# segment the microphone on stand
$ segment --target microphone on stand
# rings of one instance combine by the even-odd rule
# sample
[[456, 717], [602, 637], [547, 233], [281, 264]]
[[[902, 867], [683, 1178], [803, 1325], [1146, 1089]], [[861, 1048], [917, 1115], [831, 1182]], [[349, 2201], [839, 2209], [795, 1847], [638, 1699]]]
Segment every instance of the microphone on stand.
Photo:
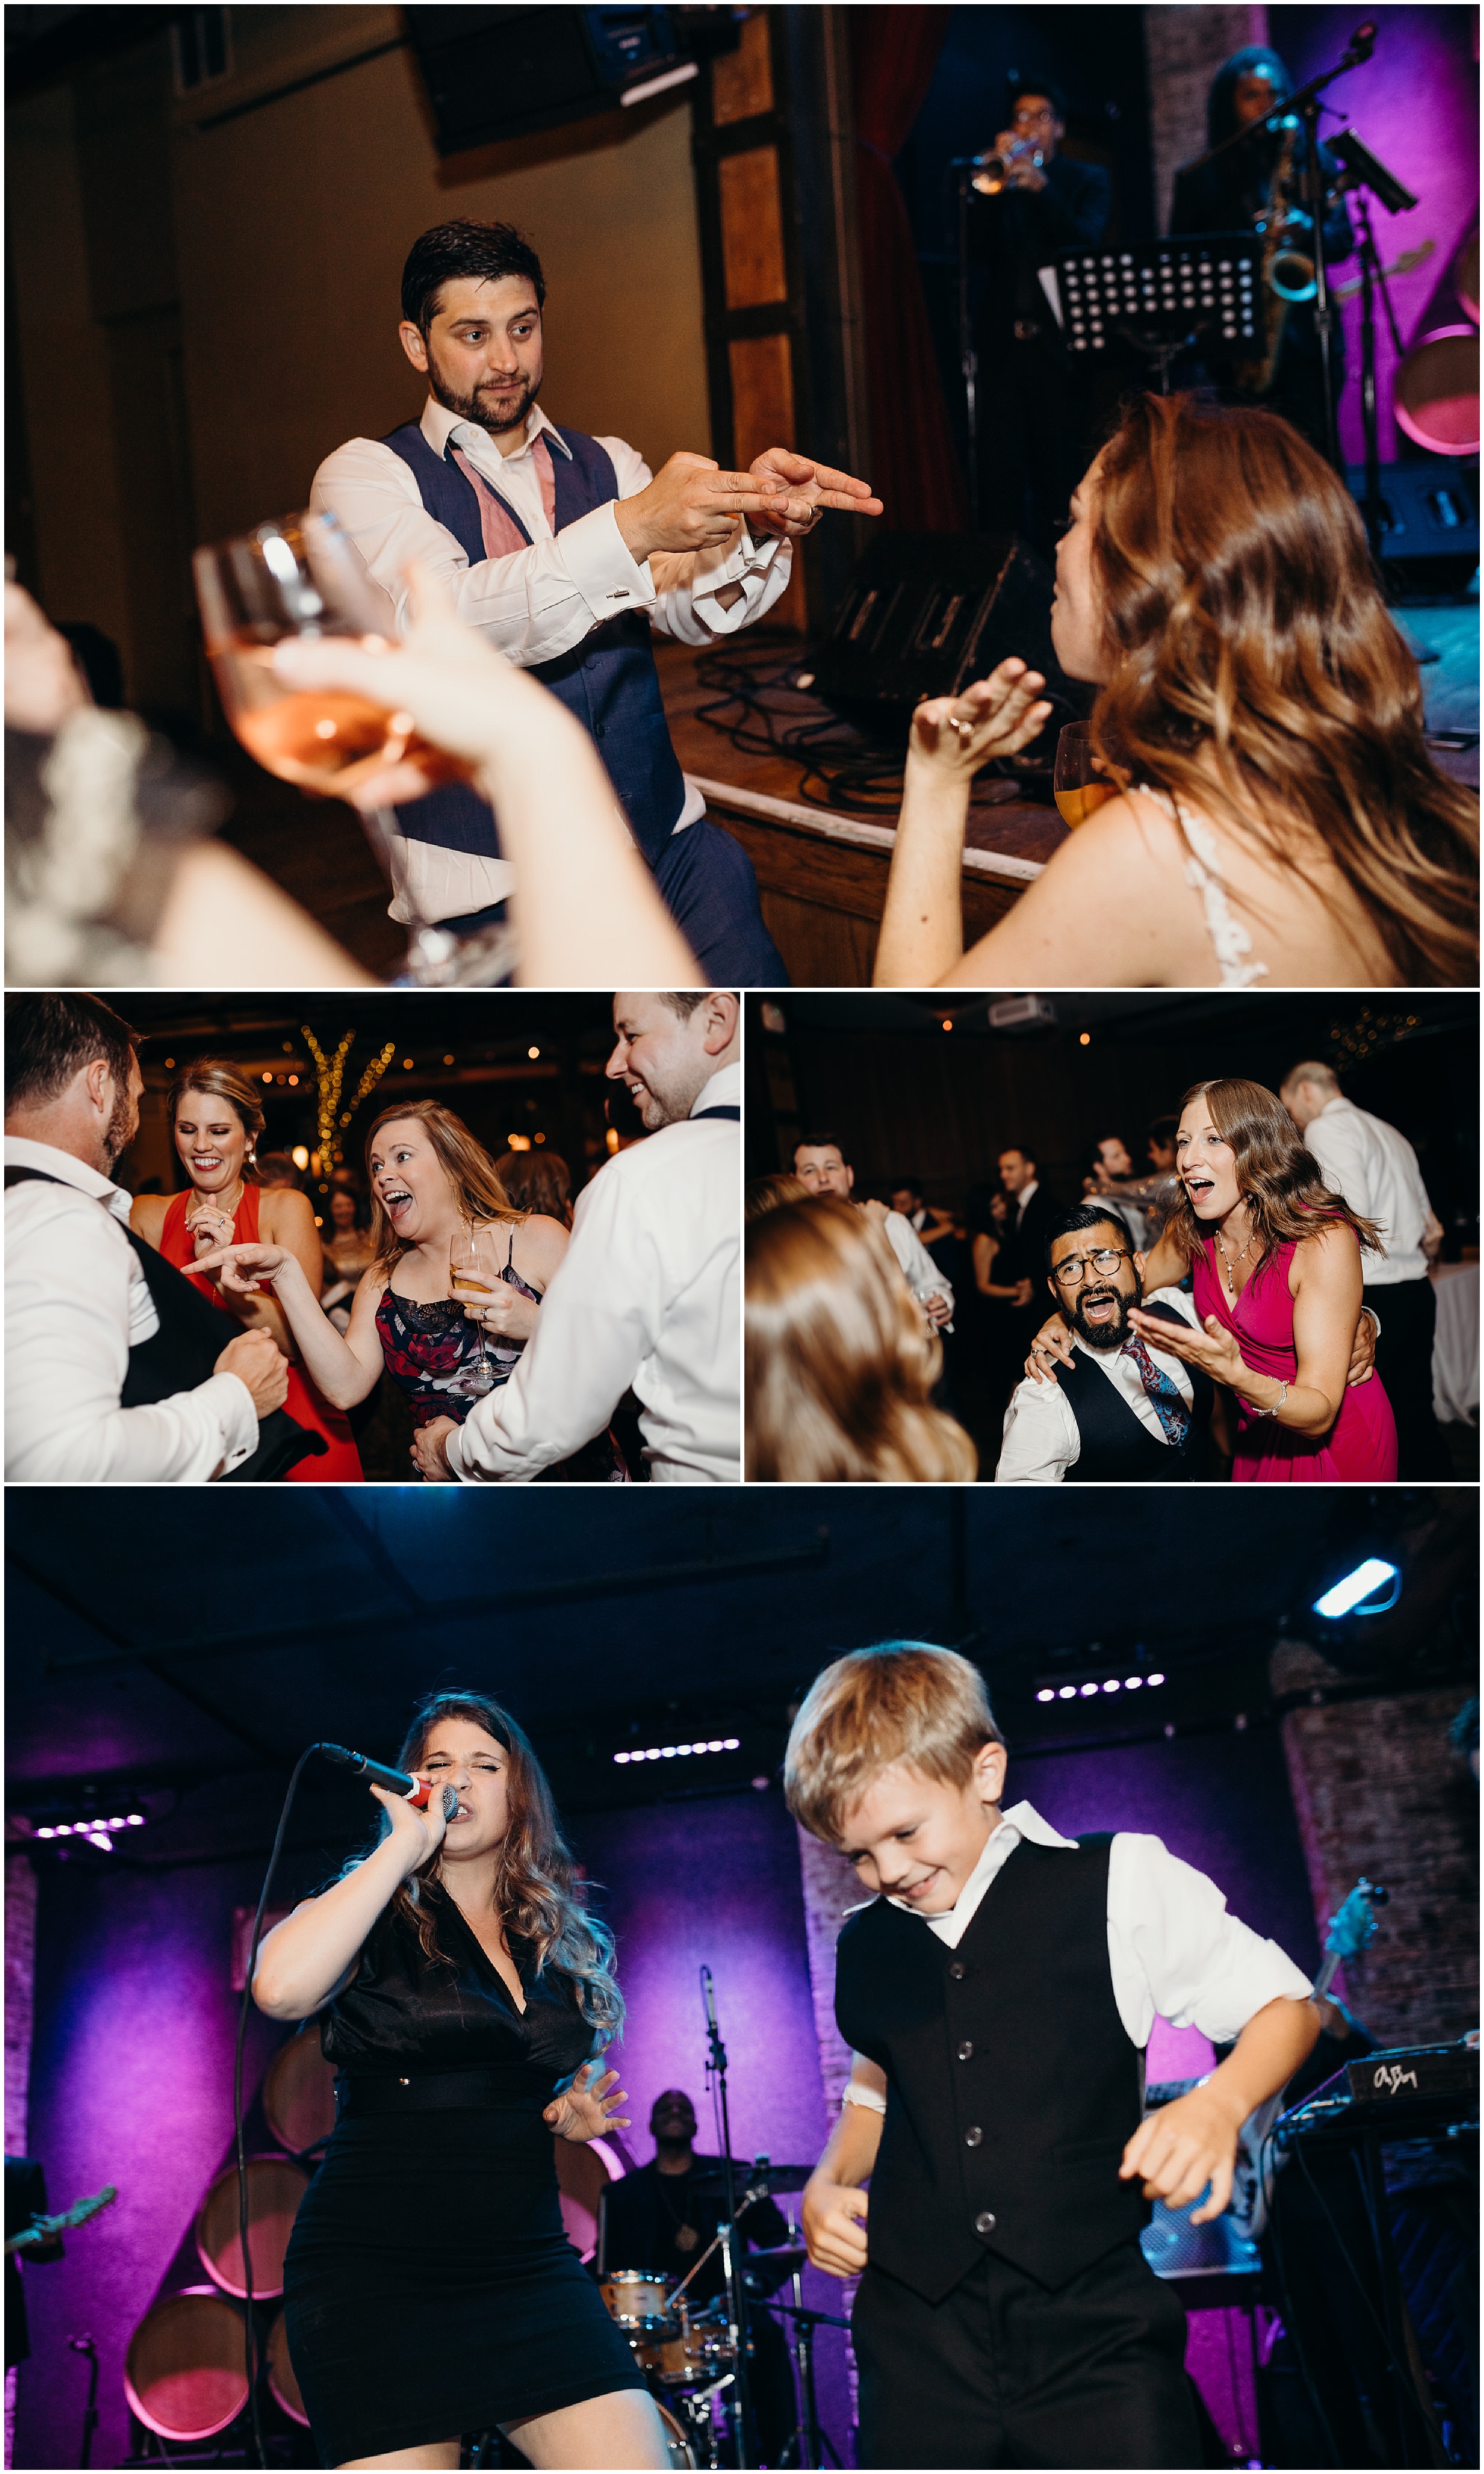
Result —
[[[412, 1776], [377, 1761], [352, 1749], [322, 1741], [316, 1748], [322, 1756], [336, 1765], [348, 1767], [389, 1793], [406, 1799], [415, 1808], [426, 1809], [432, 1788]], [[444, 1821], [451, 1820], [457, 1808], [457, 1791], [450, 1786], [443, 1788]]]
[[703, 1964], [700, 1969], [700, 1975], [708, 2029], [713, 2036], [718, 2032], [718, 2025], [712, 1972], [709, 1967]]

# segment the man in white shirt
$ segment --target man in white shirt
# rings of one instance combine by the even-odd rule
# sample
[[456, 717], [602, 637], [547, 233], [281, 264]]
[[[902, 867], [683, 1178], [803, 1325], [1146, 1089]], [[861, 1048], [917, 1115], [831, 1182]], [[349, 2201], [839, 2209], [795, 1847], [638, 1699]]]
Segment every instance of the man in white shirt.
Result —
[[603, 1430], [626, 1390], [636, 1394], [651, 1479], [669, 1484], [734, 1484], [741, 1479], [741, 1047], [739, 1000], [733, 993], [619, 993], [614, 1000], [616, 1045], [606, 1071], [634, 1096], [648, 1133], [602, 1166], [577, 1201], [570, 1248], [544, 1298], [535, 1333], [508, 1382], [474, 1405], [463, 1426], [441, 1419], [418, 1431], [413, 1454], [425, 1479], [527, 1482]]
[[[781, 449], [768, 449], [745, 474], [720, 473], [709, 458], [680, 452], [655, 477], [633, 447], [554, 424], [535, 402], [543, 378], [544, 276], [535, 251], [511, 226], [456, 220], [421, 235], [402, 271], [401, 347], [430, 390], [423, 415], [379, 440], [354, 439], [329, 456], [316, 473], [310, 504], [332, 510], [406, 624], [408, 561], [415, 558], [447, 584], [461, 618], [519, 666], [533, 669], [593, 734], [630, 829], [702, 968], [716, 984], [782, 984], [787, 973], [761, 918], [750, 862], [733, 838], [705, 821], [702, 797], [682, 776], [669, 742], [650, 644], [650, 629], [703, 647], [763, 616], [786, 590], [795, 537], [808, 533], [827, 506], [881, 513], [865, 484]], [[460, 931], [483, 924], [511, 889], [491, 810], [466, 786], [449, 786], [399, 810], [404, 875], [391, 915], [436, 920]]]
[[1339, 1193], [1356, 1214], [1375, 1221], [1384, 1253], [1362, 1255], [1366, 1300], [1379, 1311], [1375, 1367], [1394, 1411], [1398, 1432], [1399, 1479], [1409, 1482], [1448, 1481], [1454, 1476], [1451, 1459], [1434, 1415], [1432, 1367], [1437, 1299], [1427, 1272], [1445, 1234], [1426, 1195], [1414, 1149], [1399, 1130], [1347, 1100], [1330, 1066], [1309, 1059], [1289, 1070], [1278, 1094], [1331, 1189]]
[[[246, 1463], [258, 1445], [258, 1420], [283, 1405], [288, 1364], [265, 1330], [241, 1333], [223, 1346], [208, 1379], [158, 1397], [130, 1372], [160, 1331], [160, 1315], [128, 1228], [131, 1197], [112, 1182], [110, 1172], [136, 1133], [142, 1080], [133, 1032], [110, 1008], [87, 995], [19, 997], [7, 1015], [6, 1208], [6, 1475], [9, 1482], [194, 1483], [229, 1474]], [[137, 1405], [121, 1405], [128, 1388], [144, 1395]]]
[[[907, 1217], [877, 1201], [869, 1199], [859, 1206], [881, 1226], [908, 1283], [930, 1323], [940, 1329], [951, 1323], [954, 1308], [954, 1289], [926, 1249]], [[807, 1135], [794, 1147], [793, 1173], [813, 1195], [827, 1195], [845, 1201], [853, 1201], [854, 1173], [838, 1137], [823, 1132]]]
[[1074, 1363], [1059, 1368], [1056, 1383], [1024, 1378], [1015, 1389], [1007, 1411], [997, 1484], [1191, 1482], [1214, 1475], [1205, 1449], [1215, 1389], [1204, 1376], [1156, 1346], [1151, 1347], [1131, 1331], [1128, 1309], [1133, 1306], [1199, 1327], [1192, 1300], [1177, 1287], [1142, 1294], [1143, 1254], [1134, 1249], [1127, 1225], [1111, 1206], [1088, 1201], [1067, 1215], [1049, 1245], [1050, 1286], [1072, 1340]]

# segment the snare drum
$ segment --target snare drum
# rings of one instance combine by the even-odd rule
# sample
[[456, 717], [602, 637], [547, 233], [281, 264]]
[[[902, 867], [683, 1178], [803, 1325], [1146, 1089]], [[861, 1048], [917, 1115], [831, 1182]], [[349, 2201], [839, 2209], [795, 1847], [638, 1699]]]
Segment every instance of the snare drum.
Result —
[[662, 2386], [672, 2389], [702, 2388], [724, 2376], [735, 2367], [736, 2354], [729, 2341], [723, 2307], [719, 2303], [692, 2316], [684, 2299], [678, 2305], [678, 2321], [671, 2320], [672, 2334], [660, 2340], [656, 2347], [658, 2375]]
[[599, 2289], [609, 2313], [627, 2338], [639, 2366], [649, 2375], [660, 2374], [662, 2349], [679, 2335], [680, 2324], [669, 2308], [669, 2297], [673, 2279], [657, 2272], [617, 2269], [600, 2280]]

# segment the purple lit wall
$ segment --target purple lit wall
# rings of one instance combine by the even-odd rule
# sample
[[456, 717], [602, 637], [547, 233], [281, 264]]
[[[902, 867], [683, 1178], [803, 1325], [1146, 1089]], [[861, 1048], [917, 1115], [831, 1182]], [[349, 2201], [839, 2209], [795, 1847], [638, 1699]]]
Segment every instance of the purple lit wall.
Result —
[[[1461, 6], [1382, 6], [1368, 12], [1379, 31], [1372, 61], [1338, 80], [1326, 98], [1344, 117], [1325, 120], [1326, 132], [1352, 124], [1373, 154], [1420, 199], [1416, 209], [1394, 217], [1373, 203], [1372, 215], [1384, 266], [1425, 236], [1438, 244], [1431, 259], [1389, 287], [1405, 348], [1442, 270], [1475, 217], [1478, 202], [1478, 85], [1475, 10]], [[1331, 6], [1270, 7], [1268, 37], [1301, 85], [1341, 57], [1352, 21]], [[1360, 306], [1358, 299], [1345, 306], [1348, 378], [1341, 405], [1341, 444], [1348, 462], [1359, 463], [1363, 452], [1359, 416]], [[1397, 456], [1399, 441], [1391, 411], [1396, 357], [1380, 304], [1376, 305], [1380, 444], [1383, 460]], [[1358, 271], [1353, 258], [1337, 271], [1341, 282]]]
[[[605, 1886], [602, 1906], [618, 1936], [620, 1972], [629, 2015], [620, 2059], [635, 2122], [626, 2139], [639, 2163], [654, 2153], [645, 2126], [655, 2096], [669, 2086], [685, 2088], [697, 2108], [700, 2150], [718, 2149], [704, 2086], [706, 2039], [698, 1968], [711, 1966], [728, 2068], [733, 2153], [747, 2157], [766, 2152], [774, 2163], [813, 2165], [825, 2143], [827, 2120], [811, 1993], [802, 1888], [795, 1829], [776, 1789], [581, 1819], [572, 1832], [590, 1876]], [[821, 2420], [847, 2462], [850, 2416], [842, 2333], [821, 2331], [816, 2360]], [[811, 2270], [803, 2279], [806, 2304], [829, 2312], [840, 2311], [839, 2286]], [[797, 2199], [779, 2203], [797, 2219]]]
[[[27, 2299], [33, 2359], [19, 2373], [14, 2464], [23, 2468], [77, 2463], [87, 2376], [85, 2363], [66, 2349], [67, 2335], [90, 2332], [99, 2342], [101, 2419], [92, 2462], [116, 2465], [129, 2451], [129, 2422], [121, 2381], [128, 2342], [192, 2219], [230, 2139], [235, 2002], [229, 1984], [231, 1908], [256, 1901], [260, 1868], [240, 1864], [201, 1866], [150, 1876], [85, 1860], [47, 1868], [40, 1884], [28, 2138], [46, 2169], [49, 2202], [58, 2208], [112, 2181], [120, 2192], [114, 2206], [66, 2238], [66, 2259], [29, 2277]], [[253, 2088], [282, 2031], [254, 2016], [247, 2057], [247, 2085]]]

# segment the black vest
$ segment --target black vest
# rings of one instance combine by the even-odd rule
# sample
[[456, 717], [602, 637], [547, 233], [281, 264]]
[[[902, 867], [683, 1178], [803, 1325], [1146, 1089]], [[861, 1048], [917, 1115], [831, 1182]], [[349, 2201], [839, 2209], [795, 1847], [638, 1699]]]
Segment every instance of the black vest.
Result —
[[1123, 2026], [1113, 1995], [1106, 1928], [1109, 1839], [1062, 1850], [1022, 1840], [992, 1882], [957, 1950], [950, 1950], [916, 1917], [880, 1899], [846, 1922], [838, 1944], [836, 2016], [842, 2037], [888, 2073], [887, 2113], [870, 2187], [868, 2235], [870, 2262], [936, 2305], [989, 2249], [1055, 2292], [1117, 2245], [1135, 2240], [1151, 2215], [1137, 2182], [1117, 2179], [1122, 2149], [1141, 2121], [1141, 2058]]
[[[1073, 1368], [1058, 1367], [1058, 1377], [1076, 1419], [1081, 1440], [1078, 1461], [1064, 1472], [1064, 1483], [1195, 1483], [1210, 1475], [1208, 1428], [1214, 1396], [1212, 1380], [1199, 1368], [1187, 1368], [1193, 1383], [1192, 1413], [1183, 1443], [1177, 1449], [1150, 1433], [1130, 1404], [1084, 1349], [1076, 1350]], [[1171, 1306], [1146, 1303], [1142, 1311], [1175, 1323], [1183, 1321]]]
[[[207, 1382], [233, 1333], [229, 1330], [224, 1339], [222, 1315], [175, 1266], [121, 1222], [115, 1222], [136, 1255], [158, 1316], [158, 1329], [148, 1340], [132, 1346], [119, 1406], [128, 1409], [154, 1404]], [[279, 1409], [258, 1419], [258, 1443], [254, 1452], [220, 1482], [268, 1482], [281, 1478], [305, 1456], [325, 1454], [328, 1443]], [[5, 1189], [31, 1180], [66, 1186], [66, 1181], [36, 1169], [10, 1167], [5, 1170]]]

